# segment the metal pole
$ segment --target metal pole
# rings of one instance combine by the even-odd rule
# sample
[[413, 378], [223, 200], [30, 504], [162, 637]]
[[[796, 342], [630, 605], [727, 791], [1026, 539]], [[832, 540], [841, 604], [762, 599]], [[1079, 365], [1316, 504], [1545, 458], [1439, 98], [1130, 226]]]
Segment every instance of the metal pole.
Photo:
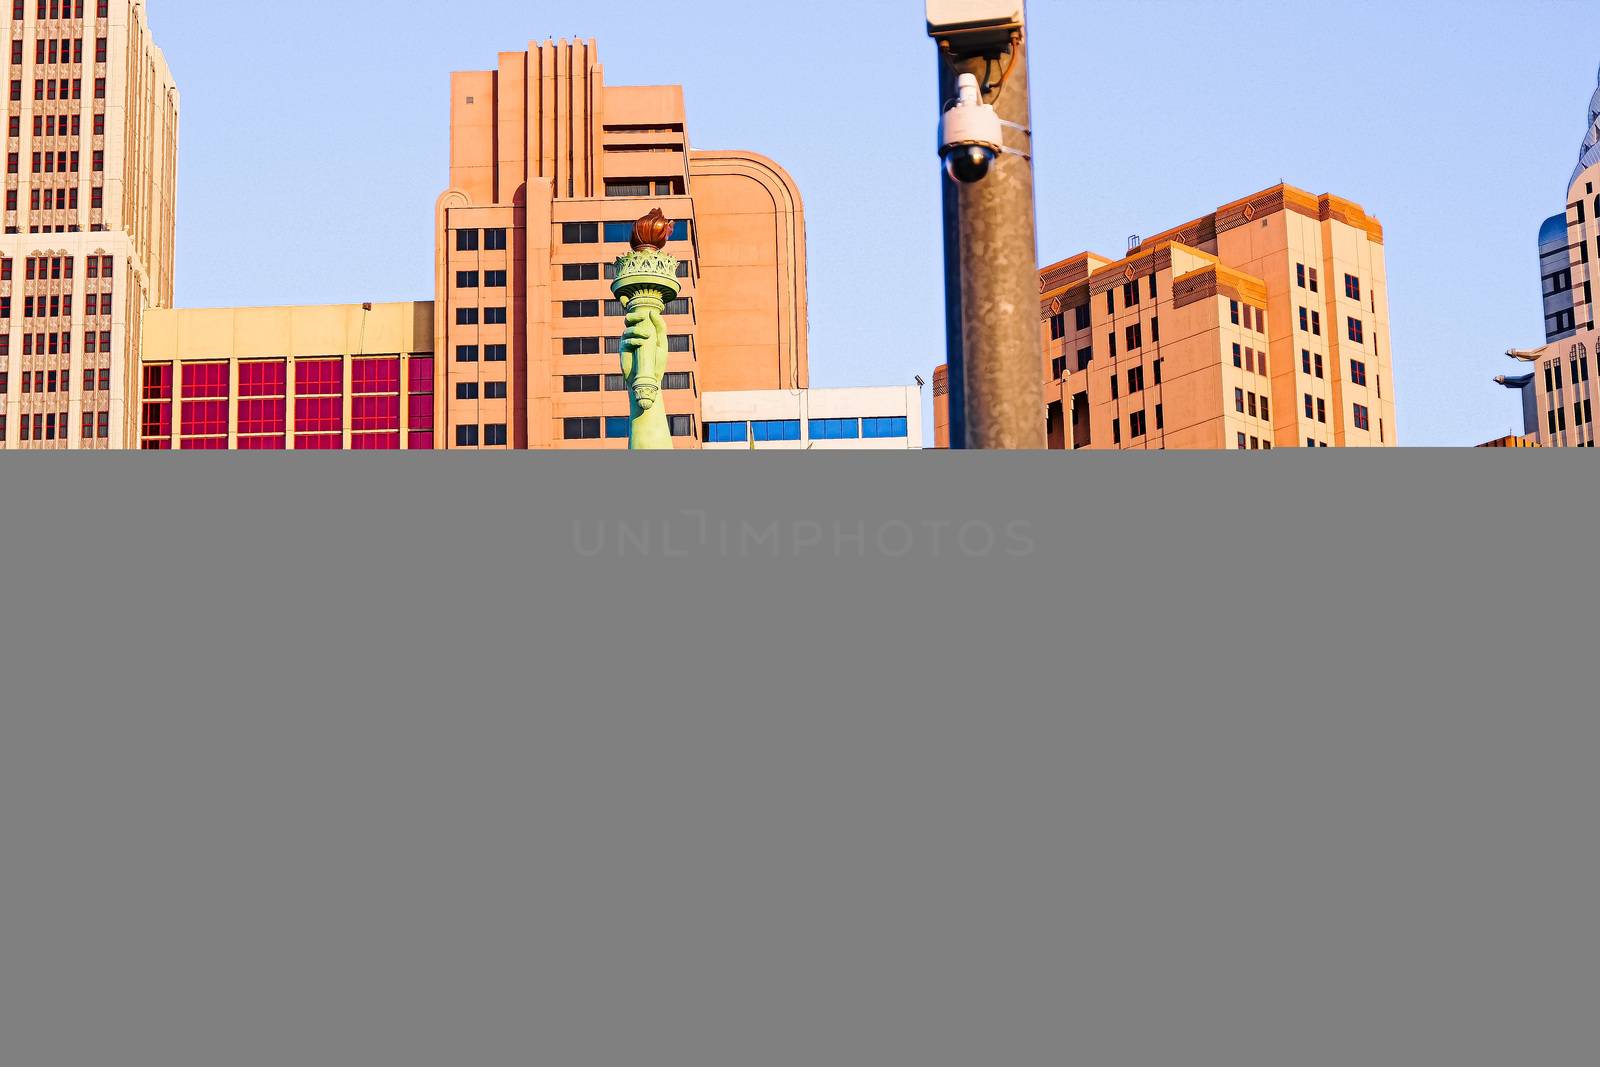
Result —
[[960, 55], [941, 47], [941, 102], [952, 100], [958, 75], [972, 72], [986, 88], [984, 98], [1011, 127], [1006, 130], [1006, 145], [1027, 155], [1002, 153], [985, 179], [968, 185], [945, 181], [946, 278], [951, 435], [952, 447], [974, 449], [1043, 449], [1047, 447], [1042, 340], [1039, 332], [1037, 243], [1032, 158], [1030, 92], [1026, 29], [1019, 42], [998, 56]]

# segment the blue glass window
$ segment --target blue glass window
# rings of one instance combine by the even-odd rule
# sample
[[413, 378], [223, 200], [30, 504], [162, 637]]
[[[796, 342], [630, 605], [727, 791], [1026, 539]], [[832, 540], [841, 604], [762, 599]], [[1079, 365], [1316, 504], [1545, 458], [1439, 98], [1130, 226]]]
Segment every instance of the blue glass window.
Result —
[[[631, 222], [606, 222], [604, 228], [604, 239], [606, 243], [616, 243], [625, 244], [630, 241], [635, 223]], [[674, 223], [674, 229], [669, 239], [673, 241], [689, 241], [689, 224], [687, 220], [679, 220]]]
[[726, 443], [747, 442], [749, 434], [749, 423], [742, 422], [710, 422], [705, 424], [705, 442], [710, 443]]
[[908, 420], [904, 417], [883, 417], [862, 419], [862, 436], [866, 439], [902, 439], [908, 437]]
[[624, 439], [630, 437], [631, 421], [631, 416], [607, 416], [605, 420], [605, 437], [612, 439]]
[[797, 441], [801, 440], [800, 421], [796, 420], [776, 420], [758, 421], [753, 424], [754, 438], [755, 442], [776, 442]]
[[854, 440], [860, 438], [860, 419], [812, 419], [810, 423], [810, 435], [813, 440]]

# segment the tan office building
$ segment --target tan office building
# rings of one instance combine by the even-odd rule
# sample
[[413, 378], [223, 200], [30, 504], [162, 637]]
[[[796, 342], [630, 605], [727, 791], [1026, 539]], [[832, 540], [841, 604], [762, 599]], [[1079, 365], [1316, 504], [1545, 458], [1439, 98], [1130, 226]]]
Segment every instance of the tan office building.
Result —
[[179, 96], [170, 73], [152, 38], [143, 0], [13, 0], [2, 7], [8, 95], [4, 235], [0, 237], [0, 449], [105, 449], [131, 446], [138, 437], [137, 375], [141, 316], [146, 308], [172, 304]]
[[802, 201], [793, 180], [775, 162], [748, 152], [701, 152], [691, 147], [681, 86], [627, 87], [608, 85], [593, 41], [551, 41], [499, 56], [497, 69], [452, 75], [450, 188], [438, 200], [436, 219], [436, 343], [442, 448], [626, 448], [628, 404], [615, 347], [625, 325], [606, 278], [636, 219], [658, 206], [679, 224], [667, 249], [682, 260], [682, 295], [666, 314], [672, 353], [663, 393], [679, 448], [698, 448], [702, 441], [701, 396], [706, 392], [805, 388], [808, 384], [805, 233]]
[[[1383, 231], [1379, 223], [1350, 201], [1280, 185], [1222, 207], [1211, 214], [1139, 242], [1128, 256], [1115, 260], [1085, 252], [1041, 271], [1040, 327], [1045, 341], [1046, 420], [1050, 448], [1262, 450], [1286, 447], [1386, 447], [1397, 441]], [[948, 412], [935, 412], [936, 445], [948, 445]], [[949, 402], [944, 367], [935, 373], [936, 405]]]

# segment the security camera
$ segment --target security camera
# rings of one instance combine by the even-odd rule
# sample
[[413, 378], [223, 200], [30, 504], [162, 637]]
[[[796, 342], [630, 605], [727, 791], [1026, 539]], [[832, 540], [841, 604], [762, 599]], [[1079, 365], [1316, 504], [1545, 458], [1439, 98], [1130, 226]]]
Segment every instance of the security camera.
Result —
[[977, 76], [963, 73], [958, 80], [956, 103], [943, 115], [940, 131], [940, 152], [947, 175], [954, 181], [969, 184], [980, 182], [989, 174], [995, 160], [1002, 150], [1003, 138], [1003, 124], [993, 106], [983, 103]]

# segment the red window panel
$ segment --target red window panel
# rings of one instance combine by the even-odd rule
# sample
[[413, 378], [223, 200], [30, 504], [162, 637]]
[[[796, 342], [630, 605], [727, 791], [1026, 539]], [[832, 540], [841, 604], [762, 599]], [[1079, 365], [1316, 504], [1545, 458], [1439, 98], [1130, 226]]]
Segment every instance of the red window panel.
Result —
[[372, 433], [355, 435], [352, 439], [352, 450], [400, 450], [400, 433], [394, 433]]
[[239, 396], [244, 397], [281, 397], [286, 395], [286, 362], [279, 361], [264, 361], [242, 362], [239, 368]]
[[181, 450], [228, 450], [228, 441], [226, 437], [212, 437], [210, 438], [186, 438], [181, 441]]
[[323, 433], [343, 430], [343, 420], [342, 399], [338, 397], [314, 397], [296, 399], [296, 415], [297, 431], [316, 433]]
[[296, 360], [296, 396], [340, 396], [343, 390], [342, 373], [342, 362], [338, 360]]
[[141, 443], [141, 450], [169, 450], [173, 447], [170, 439], [162, 439], [160, 440], [146, 440]]
[[229, 394], [229, 384], [230, 368], [228, 363], [218, 362], [192, 363], [187, 362], [182, 365], [182, 394], [185, 399], [208, 398], [226, 398]]
[[432, 431], [414, 431], [408, 433], [408, 449], [413, 450], [430, 450], [434, 448]]
[[434, 359], [430, 357], [413, 356], [409, 361], [409, 392], [416, 394], [424, 393], [432, 395], [434, 388]]
[[400, 422], [399, 396], [360, 396], [352, 399], [352, 430], [398, 430]]
[[352, 360], [352, 383], [351, 390], [353, 394], [399, 393], [399, 357], [387, 358], [365, 358]]
[[409, 422], [412, 429], [423, 430], [431, 430], [434, 425], [434, 418], [433, 399], [431, 395], [414, 395], [409, 398]]
[[294, 447], [298, 450], [343, 450], [343, 438], [341, 434], [313, 434], [296, 436]]
[[286, 446], [286, 439], [283, 434], [272, 436], [263, 436], [243, 437], [239, 438], [237, 448], [241, 450], [284, 450]]
[[170, 402], [147, 402], [143, 404], [142, 419], [142, 437], [170, 437], [172, 430], [172, 406]]
[[165, 400], [172, 398], [172, 368], [170, 364], [149, 364], [143, 368], [143, 400]]
[[287, 401], [281, 398], [271, 399], [240, 399], [238, 407], [237, 425], [239, 434], [284, 433], [286, 429]]
[[202, 401], [187, 401], [183, 404], [182, 417], [182, 433], [185, 437], [219, 435], [226, 437], [228, 430], [228, 400], [204, 400]]

